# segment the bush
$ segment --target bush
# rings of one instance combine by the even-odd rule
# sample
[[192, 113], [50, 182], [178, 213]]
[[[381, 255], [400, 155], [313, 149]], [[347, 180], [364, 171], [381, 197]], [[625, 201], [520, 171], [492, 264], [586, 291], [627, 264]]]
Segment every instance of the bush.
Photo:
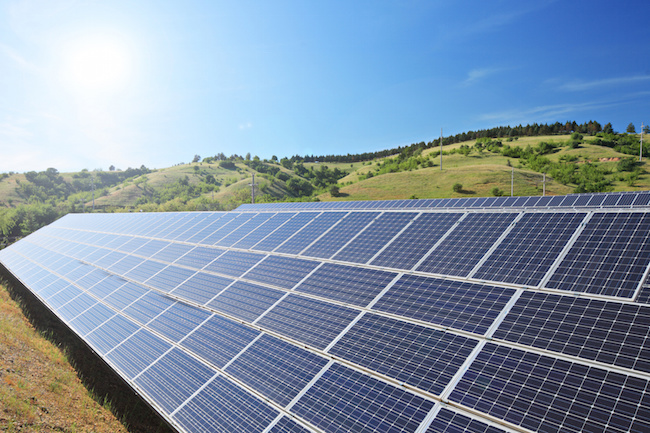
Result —
[[330, 195], [333, 197], [337, 197], [340, 195], [340, 191], [338, 186], [336, 185], [331, 185], [329, 189]]
[[459, 183], [455, 183], [452, 188], [454, 192], [458, 193], [462, 192], [463, 189], [463, 185]]
[[492, 189], [491, 192], [493, 195], [494, 196], [498, 197], [503, 196], [504, 192], [497, 187], [496, 187]]
[[620, 172], [629, 172], [634, 171], [637, 165], [637, 160], [634, 158], [626, 158], [618, 161], [617, 166], [617, 170]]

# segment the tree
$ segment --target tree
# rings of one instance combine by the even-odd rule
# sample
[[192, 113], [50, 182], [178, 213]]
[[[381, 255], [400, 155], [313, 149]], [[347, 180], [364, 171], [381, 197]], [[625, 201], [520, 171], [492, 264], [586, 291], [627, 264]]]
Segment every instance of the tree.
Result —
[[455, 183], [452, 188], [454, 192], [458, 193], [462, 192], [463, 188], [463, 185], [459, 183]]
[[650, 125], [645, 125], [643, 128], [643, 132], [646, 134], [650, 134]]
[[251, 155], [249, 151], [245, 156], [246, 161], [250, 161], [251, 159]]
[[631, 123], [627, 126], [626, 131], [628, 133], [636, 133], [635, 127], [633, 123]]
[[115, 171], [115, 169], [116, 169], [114, 165], [110, 165], [109, 170], [110, 171]]
[[278, 157], [276, 155], [272, 155], [271, 160], [271, 161], [276, 162], [278, 161]]
[[340, 194], [340, 190], [338, 186], [336, 185], [331, 185], [329, 189], [330, 195], [333, 197], [338, 197]]
[[611, 123], [608, 123], [604, 126], [603, 131], [607, 134], [613, 134], [614, 132], [613, 128]]
[[195, 155], [193, 159], [192, 158], [192, 163], [197, 163], [199, 162], [201, 158], [200, 155], [196, 154]]

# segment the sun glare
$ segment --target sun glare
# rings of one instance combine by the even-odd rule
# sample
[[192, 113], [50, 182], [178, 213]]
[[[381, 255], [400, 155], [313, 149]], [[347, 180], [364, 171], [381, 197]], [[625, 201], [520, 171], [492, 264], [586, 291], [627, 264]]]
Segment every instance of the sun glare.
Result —
[[96, 38], [77, 42], [67, 50], [65, 62], [66, 66], [64, 72], [66, 80], [74, 86], [86, 91], [107, 91], [114, 90], [125, 82], [128, 77], [130, 63], [127, 49], [115, 40]]

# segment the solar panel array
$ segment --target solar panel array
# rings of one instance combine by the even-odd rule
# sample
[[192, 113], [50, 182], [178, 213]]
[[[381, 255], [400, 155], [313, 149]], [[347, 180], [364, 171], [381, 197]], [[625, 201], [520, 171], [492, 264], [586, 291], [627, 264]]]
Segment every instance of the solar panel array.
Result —
[[146, 214], [70, 214], [0, 252], [0, 263], [80, 337], [180, 432], [513, 432], [650, 431], [650, 289], [646, 284], [650, 267], [650, 193], [619, 193], [550, 197], [536, 197], [250, 205], [231, 212]]

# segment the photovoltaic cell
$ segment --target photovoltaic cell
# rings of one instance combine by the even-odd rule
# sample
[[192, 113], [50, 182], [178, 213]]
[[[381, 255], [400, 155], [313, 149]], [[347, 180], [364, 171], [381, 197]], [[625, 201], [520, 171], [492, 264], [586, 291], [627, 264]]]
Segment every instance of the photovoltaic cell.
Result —
[[163, 263], [146, 260], [125, 274], [123, 275], [127, 278], [132, 279], [138, 282], [142, 283], [149, 279], [164, 269], [167, 265], [163, 264]]
[[237, 214], [236, 218], [233, 219], [211, 233], [199, 242], [200, 243], [206, 245], [215, 245], [223, 238], [235, 230], [239, 227], [247, 222], [255, 216], [255, 214]]
[[418, 214], [410, 212], [389, 212], [380, 216], [368, 227], [332, 258], [335, 260], [346, 261], [356, 263], [365, 263], [369, 260], [401, 230]]
[[372, 314], [366, 314], [338, 341], [328, 353], [355, 363], [359, 365], [409, 384], [434, 394], [440, 394], [479, 341], [401, 321]]
[[300, 213], [290, 219], [287, 223], [256, 244], [251, 247], [252, 249], [260, 251], [272, 251], [282, 243], [317, 217], [320, 214], [313, 212], [306, 212], [304, 213]]
[[152, 291], [146, 293], [132, 304], [123, 310], [124, 313], [143, 324], [145, 324], [175, 303], [175, 301]]
[[247, 321], [252, 322], [284, 295], [285, 292], [241, 281], [237, 281], [211, 301], [207, 305], [214, 309]]
[[146, 280], [146, 285], [165, 292], [170, 292], [196, 273], [196, 271], [172, 265], [169, 265], [152, 277]]
[[442, 408], [426, 431], [426, 433], [505, 433], [506, 431], [469, 417], [452, 411], [448, 409]]
[[433, 406], [433, 402], [336, 363], [335, 362], [292, 408], [292, 412], [304, 418], [325, 431], [346, 431], [362, 433], [387, 432], [414, 432]]
[[153, 320], [148, 323], [148, 327], [160, 333], [173, 341], [177, 342], [187, 335], [209, 317], [211, 314], [204, 310], [180, 303], [176, 303], [167, 309]]
[[530, 346], [641, 371], [650, 372], [650, 307], [614, 302], [541, 293], [524, 292], [518, 300], [495, 333], [493, 337]]
[[321, 214], [315, 218], [308, 224], [303, 226], [302, 229], [273, 251], [282, 253], [293, 254], [298, 254], [345, 216], [345, 212], [330, 212]]
[[213, 376], [216, 372], [177, 348], [173, 349], [139, 375], [135, 380], [136, 385], [143, 389], [167, 414], [173, 411]]
[[194, 248], [192, 246], [184, 244], [178, 244], [170, 243], [169, 245], [153, 254], [151, 258], [162, 261], [170, 263], [174, 262]]
[[140, 328], [137, 325], [120, 315], [117, 314], [84, 337], [93, 347], [98, 353], [105, 354], [133, 334]]
[[228, 247], [240, 241], [245, 236], [269, 220], [274, 215], [271, 213], [261, 213], [254, 216], [236, 229], [215, 243], [215, 245]]
[[537, 286], [585, 217], [585, 213], [526, 213], [476, 273], [473, 278], [491, 281], [496, 281], [533, 286]]
[[220, 368], [223, 366], [259, 335], [259, 331], [252, 329], [228, 319], [215, 315], [209, 319], [199, 327], [180, 343], [183, 347], [188, 349], [200, 356], [204, 359]]
[[235, 432], [262, 432], [277, 416], [279, 412], [251, 395], [220, 375], [212, 381], [175, 414], [174, 419], [185, 429], [190, 433]]
[[171, 292], [170, 294], [195, 302], [199, 304], [204, 304], [213, 298], [235, 280], [232, 279], [209, 274], [202, 272], [198, 272]]
[[378, 213], [366, 212], [353, 212], [349, 214], [328, 232], [310, 246], [302, 255], [313, 257], [325, 258], [329, 258], [345, 245], [348, 241], [362, 230], [375, 218], [379, 215]]
[[132, 379], [150, 365], [164, 353], [171, 348], [170, 344], [145, 329], [141, 329], [134, 334], [121, 344], [112, 349], [106, 356], [109, 361], [118, 368], [130, 379]]
[[245, 278], [273, 285], [287, 289], [291, 289], [308, 274], [319, 265], [319, 262], [286, 257], [271, 256], [267, 256], [263, 261], [245, 275]]
[[379, 300], [374, 306], [374, 309], [411, 318], [480, 334], [485, 333], [508, 301], [514, 295], [515, 291], [510, 289], [478, 284], [409, 275], [403, 275]]
[[208, 264], [224, 253], [225, 250], [203, 247], [196, 247], [179, 258], [174, 264], [190, 267], [197, 269], [203, 269]]
[[359, 268], [329, 263], [325, 263], [297, 287], [296, 291], [310, 294], [342, 302], [346, 302], [361, 306], [366, 306], [398, 275], [397, 273], [368, 269]]
[[280, 213], [275, 215], [257, 228], [244, 236], [232, 246], [236, 248], [249, 249], [261, 241], [277, 229], [283, 224], [289, 220], [296, 214], [294, 213]]
[[648, 381], [630, 376], [517, 349], [487, 343], [451, 394], [450, 400], [534, 431], [553, 432], [614, 431], [620, 432], [633, 431], [650, 431], [650, 419], [638, 408], [648, 400]]
[[629, 298], [633, 296], [650, 262], [650, 217], [644, 213], [625, 213], [600, 213], [594, 214], [558, 268], [553, 274], [546, 287], [558, 289]]
[[327, 363], [326, 359], [315, 354], [268, 335], [263, 335], [228, 367], [226, 371], [268, 398], [284, 407], [296, 396]]
[[358, 312], [346, 307], [334, 305], [324, 302], [305, 298], [295, 295], [290, 295], [284, 299], [257, 322], [261, 326], [320, 349], [324, 349], [358, 314]]
[[468, 215], [438, 247], [417, 267], [417, 271], [466, 277], [517, 216], [517, 213], [475, 213]]
[[403, 232], [394, 240], [374, 259], [369, 263], [376, 266], [383, 266], [391, 268], [406, 269], [412, 269], [415, 265], [431, 248], [456, 222], [463, 215], [460, 213], [427, 213], [421, 215]]
[[206, 270], [223, 274], [235, 277], [239, 277], [249, 270], [254, 265], [265, 257], [264, 255], [252, 253], [236, 251], [226, 251], [225, 253], [204, 268]]
[[304, 427], [294, 421], [290, 418], [284, 415], [268, 433], [311, 433], [311, 430]]

